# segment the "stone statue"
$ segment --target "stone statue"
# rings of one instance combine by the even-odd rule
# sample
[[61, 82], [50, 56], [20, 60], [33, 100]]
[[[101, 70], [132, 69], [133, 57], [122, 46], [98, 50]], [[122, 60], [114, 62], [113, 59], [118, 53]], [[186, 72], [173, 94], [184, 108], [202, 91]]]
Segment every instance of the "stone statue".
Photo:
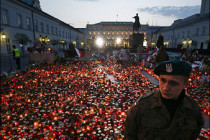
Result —
[[133, 33], [135, 31], [139, 32], [138, 31], [141, 27], [141, 25], [139, 19], [138, 13], [137, 12], [136, 16], [132, 17], [135, 18], [135, 21], [133, 25]]

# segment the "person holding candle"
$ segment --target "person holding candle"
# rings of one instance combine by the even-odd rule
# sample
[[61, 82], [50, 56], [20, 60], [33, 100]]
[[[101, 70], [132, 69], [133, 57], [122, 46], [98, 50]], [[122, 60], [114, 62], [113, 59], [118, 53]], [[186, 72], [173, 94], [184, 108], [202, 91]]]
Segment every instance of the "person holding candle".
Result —
[[164, 61], [162, 62], [154, 68], [154, 73], [159, 76], [159, 90], [148, 94], [139, 98], [135, 104], [128, 112], [125, 123], [125, 135], [128, 140], [156, 140], [196, 140], [204, 124], [203, 116], [200, 108], [195, 101], [185, 94], [185, 88], [187, 87], [192, 67], [187, 62], [175, 59], [175, 60]]

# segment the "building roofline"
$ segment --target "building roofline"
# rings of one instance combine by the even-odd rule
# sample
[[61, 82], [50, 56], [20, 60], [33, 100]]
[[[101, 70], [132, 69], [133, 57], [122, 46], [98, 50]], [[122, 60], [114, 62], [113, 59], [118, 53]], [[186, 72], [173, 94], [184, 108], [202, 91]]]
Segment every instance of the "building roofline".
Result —
[[19, 0], [9, 0], [9, 1], [14, 3], [15, 1], [15, 3], [21, 5], [19, 6], [24, 6], [24, 7], [34, 11], [35, 12], [43, 15], [54, 20], [58, 21], [60, 25], [61, 24], [65, 26], [69, 27], [74, 30], [78, 32], [83, 33], [79, 31], [79, 30], [72, 26], [62, 21], [55, 17], [54, 17], [47, 13], [32, 6], [27, 4], [27, 3], [24, 2]]

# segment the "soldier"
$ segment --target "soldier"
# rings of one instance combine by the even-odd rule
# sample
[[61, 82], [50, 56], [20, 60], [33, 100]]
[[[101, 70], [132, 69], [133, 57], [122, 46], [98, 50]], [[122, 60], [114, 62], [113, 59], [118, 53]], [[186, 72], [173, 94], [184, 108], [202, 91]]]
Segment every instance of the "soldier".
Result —
[[125, 132], [127, 140], [178, 140], [196, 140], [204, 124], [204, 121], [201, 109], [194, 100], [189, 97], [185, 94], [185, 88], [188, 84], [188, 80], [192, 68], [189, 64], [184, 61], [178, 60], [171, 60], [167, 61], [164, 61], [158, 65], [154, 69], [154, 73], [159, 76], [159, 90], [148, 94], [139, 98], [136, 103], [128, 112], [127, 117], [125, 123]]

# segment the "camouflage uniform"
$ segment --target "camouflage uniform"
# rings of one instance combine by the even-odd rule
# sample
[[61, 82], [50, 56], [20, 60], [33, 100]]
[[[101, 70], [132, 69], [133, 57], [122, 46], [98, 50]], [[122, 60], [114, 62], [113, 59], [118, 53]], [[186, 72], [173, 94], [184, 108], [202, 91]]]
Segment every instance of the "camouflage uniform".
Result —
[[128, 112], [127, 117], [125, 123], [125, 132], [127, 140], [195, 140], [199, 135], [200, 131], [204, 124], [203, 116], [201, 111], [199, 107], [196, 102], [187, 96], [185, 96], [182, 102], [178, 107], [172, 120], [170, 117], [170, 115], [166, 107], [162, 102], [161, 98], [160, 91], [156, 91], [140, 98], [137, 100], [136, 105], [131, 108]]

